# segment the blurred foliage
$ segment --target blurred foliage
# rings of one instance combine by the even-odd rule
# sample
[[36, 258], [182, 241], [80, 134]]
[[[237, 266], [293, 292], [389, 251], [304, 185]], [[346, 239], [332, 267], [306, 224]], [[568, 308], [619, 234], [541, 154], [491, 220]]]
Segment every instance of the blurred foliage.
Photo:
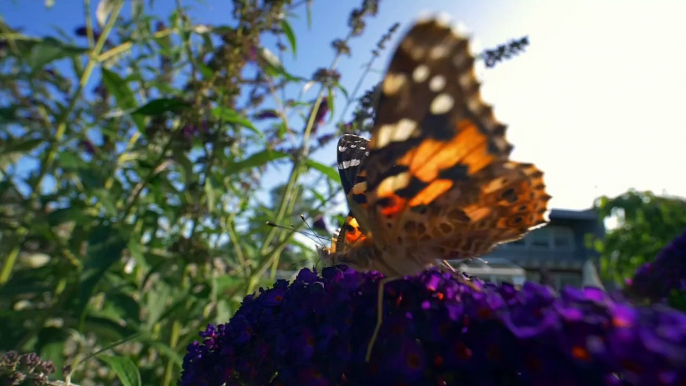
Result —
[[633, 276], [637, 268], [643, 264], [652, 261], [661, 249], [684, 231], [686, 227], [686, 200], [676, 197], [658, 196], [649, 191], [631, 190], [615, 198], [601, 197], [597, 199], [595, 205], [602, 220], [610, 219], [616, 222], [616, 227], [608, 229], [604, 239], [587, 239], [592, 247], [600, 253], [601, 261], [600, 273], [603, 280], [609, 281], [621, 286], [625, 281]]
[[[341, 87], [336, 66], [342, 56], [351, 55], [349, 41], [360, 36], [369, 17], [377, 13], [378, 1], [366, 0], [348, 16], [349, 34], [332, 42], [334, 61], [309, 75], [291, 73], [283, 64], [286, 55], [296, 55], [299, 45], [289, 20], [296, 17], [311, 20], [310, 0], [232, 1], [233, 11], [225, 25], [205, 25], [192, 20], [179, 0], [174, 12], [162, 17], [151, 12], [153, 0], [84, 0], [85, 22], [71, 34], [61, 30], [51, 37], [30, 36], [0, 19], [0, 328], [0, 351], [34, 352], [56, 365], [56, 377], [84, 385], [135, 384], [175, 385], [185, 349], [208, 323], [226, 323], [245, 296], [273, 283], [278, 273], [318, 264], [316, 250], [295, 233], [304, 229], [303, 214], [317, 235], [329, 237], [327, 225], [339, 222], [335, 208], [343, 202], [336, 168], [316, 161], [310, 156], [345, 132], [358, 133], [368, 130], [378, 89], [360, 91], [365, 76], [372, 71], [382, 50], [398, 28], [396, 23], [380, 39], [352, 93]], [[337, 120], [326, 129], [323, 124], [334, 113], [351, 121]], [[267, 228], [266, 220], [285, 226]]]

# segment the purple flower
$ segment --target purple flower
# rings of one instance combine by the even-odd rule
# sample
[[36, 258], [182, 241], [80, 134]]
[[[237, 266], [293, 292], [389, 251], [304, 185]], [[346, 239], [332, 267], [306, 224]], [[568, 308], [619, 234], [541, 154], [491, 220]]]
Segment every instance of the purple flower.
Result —
[[675, 239], [658, 254], [653, 262], [647, 263], [638, 268], [633, 278], [628, 283], [627, 293], [632, 296], [649, 299], [653, 301], [659, 301], [668, 297], [674, 291], [679, 291], [686, 292], [686, 228], [683, 233]]
[[675, 385], [686, 378], [686, 315], [664, 306], [638, 307], [596, 289], [565, 289], [558, 294], [549, 287], [528, 283], [521, 288], [506, 284], [499, 286], [478, 281], [468, 285], [448, 274], [433, 270], [387, 283], [384, 288], [384, 319], [369, 362], [365, 362], [367, 347], [376, 323], [378, 281], [382, 276], [377, 273], [360, 273], [341, 266], [323, 269], [321, 276], [305, 268], [292, 283], [277, 281], [273, 288], [245, 298], [241, 307], [227, 325], [210, 326], [201, 335], [203, 341], [189, 344], [179, 385], [426, 385], [637, 385], [641, 384]]
[[86, 139], [79, 142], [79, 146], [84, 150], [84, 152], [90, 155], [94, 155], [96, 152], [96, 148], [94, 144], [88, 139]]
[[264, 110], [255, 115], [255, 119], [260, 120], [270, 119], [279, 118], [279, 115], [277, 111], [272, 109], [267, 109], [269, 110]]

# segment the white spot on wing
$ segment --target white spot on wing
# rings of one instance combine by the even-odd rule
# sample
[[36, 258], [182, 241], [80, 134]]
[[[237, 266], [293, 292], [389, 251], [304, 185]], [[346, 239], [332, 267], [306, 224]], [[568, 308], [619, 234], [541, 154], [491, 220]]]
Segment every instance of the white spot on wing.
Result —
[[367, 189], [367, 183], [368, 182], [364, 181], [354, 185], [352, 191], [354, 194], [358, 194], [365, 193]]
[[449, 50], [449, 46], [446, 44], [442, 44], [431, 49], [429, 53], [429, 57], [432, 59], [436, 60], [437, 59], [441, 59], [447, 56]]
[[379, 128], [376, 139], [375, 148], [382, 148], [386, 146], [390, 142], [393, 129], [393, 125], [384, 125]]
[[413, 80], [418, 83], [424, 82], [428, 77], [430, 71], [428, 66], [423, 64], [416, 67], [413, 72], [412, 75]]
[[396, 125], [395, 129], [393, 133], [392, 140], [396, 142], [404, 141], [414, 134], [417, 124], [413, 121], [409, 119], [401, 119]]
[[454, 104], [454, 100], [449, 94], [443, 93], [435, 97], [432, 102], [430, 108], [431, 113], [439, 115], [440, 114], [444, 114], [451, 110]]
[[414, 60], [418, 60], [416, 61], [422, 60], [426, 53], [426, 49], [420, 46], [415, 46], [410, 49], [410, 54]]
[[339, 164], [339, 169], [343, 169], [344, 170], [352, 166], [356, 166], [360, 165], [361, 161], [358, 159], [354, 159], [350, 160], [344, 161], [343, 162]]
[[407, 80], [406, 76], [404, 74], [400, 74], [388, 73], [386, 77], [383, 82], [382, 89], [383, 93], [387, 95], [393, 95], [397, 93]]
[[384, 179], [379, 185], [377, 189], [377, 197], [386, 197], [392, 194], [396, 191], [402, 189], [407, 186], [410, 180], [410, 176], [408, 172], [404, 172], [394, 176], [390, 176]]
[[445, 77], [441, 75], [436, 75], [430, 80], [429, 85], [430, 90], [434, 92], [438, 92], [442, 90], [445, 87], [446, 81]]

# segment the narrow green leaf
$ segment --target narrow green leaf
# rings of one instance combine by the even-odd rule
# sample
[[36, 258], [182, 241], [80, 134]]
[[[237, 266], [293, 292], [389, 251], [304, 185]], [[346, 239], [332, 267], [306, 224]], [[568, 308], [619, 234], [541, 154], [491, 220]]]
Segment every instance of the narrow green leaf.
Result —
[[206, 194], [207, 200], [207, 206], [209, 213], [211, 213], [215, 210], [216, 200], [216, 194], [215, 190], [212, 185], [211, 180], [209, 177], [204, 186], [204, 190]]
[[[180, 368], [183, 364], [183, 357], [177, 352], [173, 349], [167, 345], [162, 342], [150, 339], [145, 341], [146, 343], [153, 347], [168, 358], [171, 359], [174, 364]], [[217, 320], [222, 320], [221, 318]]]
[[293, 30], [291, 26], [285, 18], [281, 23], [281, 26], [282, 30], [286, 36], [291, 46], [291, 47], [294, 57], [296, 57], [296, 53], [297, 47], [296, 37]]
[[258, 167], [264, 165], [269, 162], [278, 159], [288, 157], [289, 155], [288, 153], [272, 150], [264, 150], [259, 152], [255, 153], [246, 159], [242, 161], [236, 162], [232, 164], [227, 168], [226, 173], [227, 174], [237, 173], [249, 168]]
[[55, 38], [49, 37], [39, 41], [29, 43], [30, 49], [28, 56], [26, 59], [28, 64], [34, 73], [43, 70], [46, 65], [54, 61], [67, 57], [73, 57], [87, 52], [88, 50], [65, 44]]
[[263, 139], [265, 138], [264, 134], [251, 123], [248, 119], [241, 116], [234, 110], [232, 109], [221, 107], [216, 107], [212, 112], [215, 117], [222, 120], [224, 122], [245, 127], [253, 132]]
[[279, 75], [284, 77], [289, 81], [305, 81], [305, 78], [297, 77], [287, 72], [280, 61], [276, 55], [266, 48], [262, 47], [258, 52], [259, 57], [262, 59], [263, 66], [266, 73], [271, 76], [275, 76]]
[[323, 164], [308, 158], [305, 162], [306, 166], [312, 169], [318, 170], [331, 180], [340, 183], [340, 177], [338, 171], [334, 168]]
[[214, 73], [210, 67], [205, 64], [201, 61], [197, 60], [196, 62], [199, 70], [205, 79], [212, 79], [214, 75]]
[[336, 82], [335, 87], [339, 89], [344, 95], [346, 99], [347, 100], [351, 99], [350, 98], [348, 93], [346, 89], [338, 82]]
[[319, 202], [321, 204], [325, 204], [327, 201], [325, 197], [315, 189], [308, 189]]
[[166, 112], [179, 113], [191, 107], [190, 105], [184, 101], [177, 99], [161, 98], [149, 102], [143, 106], [131, 112], [132, 115], [155, 116], [160, 115]]
[[[119, 108], [124, 111], [133, 109], [137, 106], [137, 102], [133, 93], [128, 84], [128, 82], [123, 79], [116, 73], [105, 68], [102, 68], [102, 76], [103, 82], [107, 90], [114, 96]], [[144, 131], [145, 127], [144, 118], [140, 115], [133, 115], [132, 118], [140, 132]]]
[[135, 108], [137, 103], [133, 93], [125, 80], [121, 78], [118, 74], [105, 68], [102, 68], [102, 76], [103, 82], [107, 90], [114, 96], [117, 103], [117, 106], [124, 110]]
[[140, 374], [138, 369], [132, 360], [127, 357], [99, 355], [98, 358], [109, 365], [112, 370], [116, 373], [123, 386], [140, 386], [142, 383]]
[[33, 150], [45, 141], [43, 139], [21, 138], [8, 140], [4, 145], [4, 147], [0, 148], [0, 154], [4, 156], [8, 156], [12, 153], [17, 153], [24, 154], [29, 152]]
[[328, 100], [329, 116], [329, 120], [332, 120], [334, 116], [335, 112], [334, 105], [335, 105], [334, 100], [334, 96], [333, 89], [329, 87], [327, 90], [328, 94]]

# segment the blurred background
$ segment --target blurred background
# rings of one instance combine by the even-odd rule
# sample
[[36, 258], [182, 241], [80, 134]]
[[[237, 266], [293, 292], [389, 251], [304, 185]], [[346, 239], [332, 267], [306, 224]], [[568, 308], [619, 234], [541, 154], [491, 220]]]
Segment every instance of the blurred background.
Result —
[[[208, 323], [226, 323], [245, 296], [282, 278], [289, 279], [302, 267], [321, 267], [315, 247], [327, 244], [347, 210], [335, 164], [337, 138], [345, 132], [368, 136], [375, 99], [374, 89], [382, 77], [390, 54], [407, 27], [424, 11], [447, 13], [466, 26], [473, 41], [484, 100], [494, 105], [497, 118], [508, 124], [508, 138], [515, 146], [512, 159], [535, 163], [544, 173], [551, 204], [551, 224], [476, 260], [451, 262], [465, 272], [490, 281], [522, 284], [528, 280], [561, 288], [566, 285], [617, 288], [686, 226], [686, 180], [682, 177], [686, 88], [686, 53], [679, 48], [685, 31], [686, 3], [675, 1], [468, 1], [204, 0], [6, 0], [0, 4], [0, 351], [35, 352], [56, 363], [58, 379], [70, 375], [80, 385], [120, 384], [107, 364], [111, 357], [124, 358], [139, 370], [144, 384], [176, 384], [185, 349]], [[267, 220], [284, 227], [266, 227]]]

